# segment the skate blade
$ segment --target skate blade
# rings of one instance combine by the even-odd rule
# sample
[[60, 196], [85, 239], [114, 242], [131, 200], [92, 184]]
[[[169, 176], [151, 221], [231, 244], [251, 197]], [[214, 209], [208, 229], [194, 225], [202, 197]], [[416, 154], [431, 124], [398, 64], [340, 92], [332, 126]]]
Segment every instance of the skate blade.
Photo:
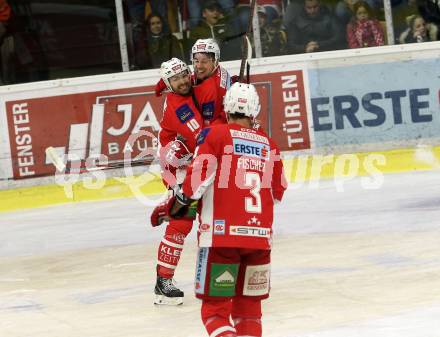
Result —
[[169, 305], [173, 306], [182, 305], [183, 303], [183, 297], [173, 297], [175, 298], [168, 297], [161, 295], [156, 295], [154, 302], [154, 304], [159, 305]]

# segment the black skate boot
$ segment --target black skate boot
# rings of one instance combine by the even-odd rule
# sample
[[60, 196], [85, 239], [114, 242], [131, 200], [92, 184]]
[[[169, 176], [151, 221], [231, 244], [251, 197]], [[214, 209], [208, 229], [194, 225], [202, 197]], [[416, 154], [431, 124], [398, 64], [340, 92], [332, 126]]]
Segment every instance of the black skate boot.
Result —
[[172, 278], [164, 278], [157, 275], [157, 279], [154, 291], [155, 293], [155, 299], [154, 303], [160, 305], [179, 305], [183, 304], [184, 292], [177, 288], [173, 283]]

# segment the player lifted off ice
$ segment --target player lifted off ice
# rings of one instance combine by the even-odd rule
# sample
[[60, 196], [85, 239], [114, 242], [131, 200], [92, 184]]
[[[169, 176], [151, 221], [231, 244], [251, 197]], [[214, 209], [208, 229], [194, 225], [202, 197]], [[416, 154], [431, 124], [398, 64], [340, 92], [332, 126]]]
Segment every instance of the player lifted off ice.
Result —
[[[201, 130], [200, 126], [212, 125], [225, 123], [226, 119], [223, 107], [223, 98], [231, 83], [231, 79], [227, 71], [219, 65], [220, 55], [220, 50], [217, 43], [212, 39], [200, 39], [193, 45], [191, 57], [194, 67], [194, 73], [191, 81], [196, 84], [192, 87], [187, 88], [187, 76], [184, 83], [180, 84], [189, 91], [180, 91], [172, 86], [174, 82], [172, 76], [177, 75], [173, 63], [166, 63], [161, 72], [161, 80], [156, 87], [156, 93], [160, 94], [163, 90], [161, 84], [168, 89], [169, 93], [166, 99], [159, 140], [162, 147], [159, 153], [163, 170], [163, 178], [168, 188], [174, 188], [181, 182], [185, 172], [185, 166], [175, 162], [187, 159], [188, 154], [192, 154], [195, 146], [195, 137]], [[192, 218], [188, 216], [178, 221], [173, 220], [168, 224], [164, 238], [160, 244], [158, 253], [157, 282], [155, 289], [156, 297], [155, 304], [183, 304], [183, 293], [173, 285], [172, 278], [179, 261], [185, 238], [189, 233], [192, 227]], [[153, 226], [160, 225], [166, 218], [164, 211], [164, 204], [160, 204], [153, 212], [151, 220]], [[162, 290], [161, 284], [170, 286]], [[168, 73], [164, 70], [168, 66]], [[182, 143], [182, 136], [186, 139]], [[195, 115], [192, 119], [187, 117]], [[187, 131], [192, 127], [191, 132]]]
[[273, 210], [274, 203], [281, 200], [287, 184], [284, 177], [282, 164], [276, 144], [262, 132], [251, 128], [260, 109], [258, 93], [251, 84], [235, 83], [226, 94], [224, 104], [228, 120], [228, 125], [218, 125], [203, 130], [199, 136], [195, 157], [187, 170], [187, 174], [181, 189], [169, 202], [166, 208], [170, 216], [178, 218], [187, 212], [188, 205], [194, 200], [201, 199], [198, 259], [196, 269], [195, 290], [196, 296], [202, 300], [201, 316], [209, 337], [262, 336], [261, 311], [261, 300], [269, 297]]
[[[203, 123], [202, 118], [196, 106], [191, 81], [191, 77], [189, 69], [185, 63], [177, 58], [174, 58], [161, 64], [161, 77], [169, 90], [164, 105], [163, 117], [160, 123], [161, 129], [159, 133], [159, 157], [162, 169], [163, 180], [172, 195], [174, 189], [178, 189], [178, 184], [183, 182], [188, 164], [196, 147], [196, 138], [201, 130]], [[163, 238], [158, 248], [157, 277], [155, 289], [155, 304], [169, 304], [173, 305], [182, 304], [184, 293], [173, 284], [174, 271], [178, 264], [183, 247], [185, 238], [191, 230], [195, 213], [195, 209], [193, 214], [177, 220], [171, 219], [168, 224]], [[166, 219], [162, 204], [155, 208], [151, 217], [152, 226], [160, 225]]]
[[[193, 64], [194, 70], [192, 77], [197, 108], [201, 112], [204, 122], [204, 126], [226, 123], [225, 113], [223, 107], [223, 98], [232, 81], [231, 77], [227, 71], [219, 64], [220, 58], [220, 50], [217, 42], [213, 39], [199, 39], [193, 46], [191, 52], [191, 60]], [[165, 83], [161, 79], [156, 86], [156, 95], [160, 95], [166, 87]]]

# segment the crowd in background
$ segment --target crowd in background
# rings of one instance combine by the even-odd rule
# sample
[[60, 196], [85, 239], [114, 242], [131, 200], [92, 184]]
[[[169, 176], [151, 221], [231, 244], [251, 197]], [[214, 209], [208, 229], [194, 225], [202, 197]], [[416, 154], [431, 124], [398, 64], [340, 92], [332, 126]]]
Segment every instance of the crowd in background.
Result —
[[[120, 71], [121, 58], [120, 54], [114, 0], [93, 1], [78, 0], [53, 2], [32, 0], [0, 0], [0, 85], [56, 78], [88, 75]], [[220, 43], [223, 61], [241, 58], [242, 37], [247, 30], [250, 5], [248, 0], [123, 0], [125, 25], [130, 70], [158, 68], [162, 62], [173, 57], [178, 57], [189, 62], [190, 48], [197, 39], [212, 37]], [[350, 48], [374, 47], [388, 44], [383, 3], [378, 0], [257, 0], [257, 7], [262, 57], [314, 52]], [[395, 39], [394, 43], [414, 43], [439, 40], [440, 9], [437, 0], [391, 0]], [[57, 10], [71, 12], [71, 18], [63, 20]], [[86, 45], [90, 48], [90, 53], [79, 50]], [[74, 35], [75, 28], [78, 33], [84, 31], [79, 37]], [[86, 9], [93, 9], [94, 16]], [[61, 38], [56, 34], [64, 34]]]

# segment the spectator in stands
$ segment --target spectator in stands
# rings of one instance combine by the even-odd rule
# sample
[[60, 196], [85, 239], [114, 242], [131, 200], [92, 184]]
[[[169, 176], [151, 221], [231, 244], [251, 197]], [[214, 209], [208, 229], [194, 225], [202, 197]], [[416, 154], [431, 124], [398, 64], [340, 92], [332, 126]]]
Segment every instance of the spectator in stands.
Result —
[[284, 15], [282, 17], [282, 25], [285, 30], [288, 25], [289, 27], [294, 18], [302, 9], [303, 8], [301, 0], [293, 0], [295, 1], [290, 1], [286, 8], [285, 9]]
[[286, 50], [287, 38], [285, 32], [281, 30], [281, 19], [273, 20], [271, 24], [267, 22], [266, 8], [263, 6], [257, 6], [257, 10], [260, 30], [260, 37], [263, 57], [282, 55], [286, 54]]
[[218, 43], [222, 51], [222, 60], [228, 60], [239, 59], [241, 54], [240, 41], [239, 35], [236, 32], [233, 25], [230, 21], [230, 17], [224, 14], [220, 5], [217, 1], [204, 1], [202, 8], [202, 19], [197, 26], [190, 30], [189, 39], [189, 45], [187, 49], [189, 48], [199, 39], [214, 38]]
[[321, 5], [320, 0], [304, 0], [303, 8], [295, 14], [287, 29], [287, 47], [289, 52], [294, 53], [304, 53], [333, 50], [343, 48], [345, 44], [343, 30], [340, 23], [327, 7]]
[[[357, 2], [361, 0], [340, 0], [336, 5], [335, 10], [335, 14], [340, 21], [341, 21], [343, 25], [347, 25], [351, 19], [355, 15], [355, 11], [354, 7], [357, 3]], [[382, 0], [363, 0], [365, 2], [369, 5], [370, 13], [378, 11], [382, 6]]]
[[[193, 28], [198, 25], [202, 17], [202, 12], [203, 0], [187, 0], [187, 3], [189, 15], [189, 28]], [[226, 15], [231, 15], [235, 7], [236, 0], [218, 0], [218, 4], [221, 6], [223, 13], [228, 14]]]
[[[408, 28], [406, 20], [407, 17], [419, 13], [417, 6], [417, 0], [402, 0], [398, 3], [394, 3], [398, 0], [392, 0], [392, 13], [394, 33], [396, 37], [396, 43], [398, 43], [398, 38], [401, 34], [404, 31]], [[385, 16], [383, 16], [380, 20], [385, 21]]]
[[370, 6], [366, 1], [361, 0], [354, 3], [353, 10], [354, 14], [351, 20], [347, 26], [347, 40], [349, 48], [358, 48], [378, 46], [384, 45], [384, 35], [382, 27], [379, 21], [375, 19]]
[[413, 43], [434, 41], [437, 40], [438, 28], [434, 23], [426, 23], [423, 17], [419, 15], [411, 15], [407, 19], [408, 28], [400, 35], [399, 40], [400, 43]]
[[131, 61], [133, 69], [143, 69], [151, 67], [151, 62], [148, 58], [149, 53], [144, 53], [147, 48], [145, 44], [145, 31], [144, 27], [145, 15], [145, 7], [148, 1], [149, 2], [152, 10], [152, 12], [159, 13], [162, 17], [166, 17], [168, 12], [167, 9], [167, 1], [161, 0], [125, 0], [127, 5], [128, 13], [132, 28], [132, 38], [134, 50], [134, 59]]
[[[268, 23], [272, 23], [273, 20], [281, 18], [282, 14], [282, 0], [256, 0], [256, 4], [264, 7], [266, 11], [266, 19]], [[247, 31], [250, 9], [250, 0], [239, 0], [237, 8], [238, 10], [238, 28], [239, 32], [245, 32]]]
[[[430, 23], [434, 23], [438, 28], [440, 25], [440, 2], [437, 0], [418, 0], [417, 5], [420, 15], [424, 18], [425, 22]], [[440, 32], [437, 32], [436, 40], [440, 39], [439, 33]]]
[[174, 35], [170, 33], [169, 29], [164, 19], [159, 14], [153, 13], [146, 18], [145, 26], [148, 49], [147, 49], [153, 68], [160, 68], [162, 63], [174, 57], [181, 59], [184, 59], [183, 50], [179, 40]]

